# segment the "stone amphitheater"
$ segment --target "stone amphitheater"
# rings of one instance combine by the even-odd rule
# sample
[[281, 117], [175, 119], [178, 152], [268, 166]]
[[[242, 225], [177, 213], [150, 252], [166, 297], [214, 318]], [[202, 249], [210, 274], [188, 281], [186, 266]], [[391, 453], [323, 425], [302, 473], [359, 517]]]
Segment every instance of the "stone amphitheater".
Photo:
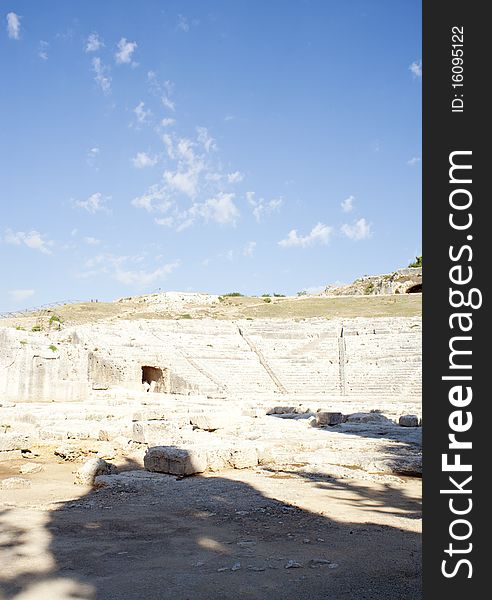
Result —
[[[418, 502], [421, 467], [421, 337], [420, 294], [398, 298], [352, 298], [347, 306], [342, 298], [239, 298], [167, 293], [104, 303], [89, 303], [3, 319], [0, 330], [0, 496], [15, 522], [34, 519], [32, 527], [40, 536], [44, 526], [34, 522], [40, 515], [64, 514], [54, 502], [84, 513], [88, 501], [96, 513], [123, 494], [151, 498], [165, 494], [189, 496], [186, 504], [217, 515], [217, 506], [192, 490], [195, 485], [247, 485], [249, 491], [236, 500], [232, 522], [257, 509], [251, 490], [290, 510], [321, 514], [332, 505], [340, 523], [349, 520], [356, 529], [369, 522], [413, 534], [405, 551], [418, 553]], [[251, 552], [224, 565], [216, 560], [229, 554], [209, 548], [202, 566], [185, 568], [187, 584], [172, 582], [173, 596], [199, 598], [230, 598], [232, 582], [215, 580], [218, 573], [260, 573], [273, 568], [262, 592], [243, 597], [303, 598], [324, 591], [319, 575], [325, 566], [336, 580], [339, 561], [310, 550], [314, 533], [305, 533], [303, 551], [280, 559], [286, 569], [310, 566], [308, 587], [301, 592], [302, 579], [288, 577], [292, 588], [275, 597], [268, 591], [279, 576], [265, 554], [257, 565]], [[80, 598], [161, 598], [154, 589], [141, 595], [136, 591], [114, 596], [82, 568], [75, 579], [52, 568], [50, 582], [26, 559], [26, 566], [16, 566], [0, 583], [0, 598], [71, 598], [72, 591], [63, 587], [75, 581]], [[405, 557], [407, 573], [399, 588], [380, 583], [373, 597], [419, 597], [419, 561]], [[315, 482], [322, 488], [332, 483], [338, 499], [359, 486], [359, 505], [342, 511], [335, 498], [303, 500], [298, 482]], [[348, 584], [340, 579], [337, 598], [359, 598]], [[387, 505], [396, 505], [378, 513], [378, 490], [390, 490]], [[21, 594], [18, 577], [29, 579], [31, 595]], [[271, 490], [272, 477], [289, 479], [281, 489]], [[250, 524], [240, 535], [248, 541], [255, 526]], [[203, 588], [203, 566], [209, 569], [208, 588]], [[60, 481], [46, 488], [46, 476]], [[183, 478], [188, 488], [173, 489]]]

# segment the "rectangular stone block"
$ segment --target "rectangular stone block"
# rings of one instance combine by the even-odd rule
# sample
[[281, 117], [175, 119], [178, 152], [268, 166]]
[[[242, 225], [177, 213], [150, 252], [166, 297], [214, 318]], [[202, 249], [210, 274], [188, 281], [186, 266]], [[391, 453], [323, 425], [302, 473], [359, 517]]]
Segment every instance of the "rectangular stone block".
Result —
[[201, 473], [207, 470], [207, 461], [206, 452], [200, 449], [192, 448], [178, 448], [171, 446], [158, 446], [148, 449], [144, 457], [144, 465], [146, 470], [153, 472], [157, 472], [178, 475], [192, 475], [197, 473]]

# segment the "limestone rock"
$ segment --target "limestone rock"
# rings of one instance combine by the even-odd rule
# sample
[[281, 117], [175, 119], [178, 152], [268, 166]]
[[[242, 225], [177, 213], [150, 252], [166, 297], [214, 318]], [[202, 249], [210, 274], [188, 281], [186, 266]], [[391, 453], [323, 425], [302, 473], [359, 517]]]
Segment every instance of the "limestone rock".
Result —
[[59, 457], [66, 461], [75, 461], [86, 453], [80, 447], [72, 444], [63, 444], [54, 449], [54, 454]]
[[22, 474], [33, 474], [41, 472], [43, 470], [43, 466], [39, 463], [32, 462], [23, 465], [19, 468], [19, 472]]
[[3, 489], [22, 489], [31, 487], [31, 483], [29, 480], [19, 477], [12, 477], [5, 479], [0, 482], [0, 487]]
[[177, 475], [192, 475], [197, 473], [201, 473], [207, 470], [207, 459], [206, 452], [200, 449], [192, 448], [179, 448], [172, 446], [157, 446], [147, 450], [144, 459], [144, 466], [148, 471], [165, 473]]
[[208, 412], [210, 413], [201, 413], [190, 415], [190, 423], [196, 428], [206, 431], [214, 431], [218, 429], [224, 428], [226, 424], [226, 420], [225, 416], [219, 413]]
[[229, 457], [229, 462], [232, 467], [236, 469], [240, 469], [256, 467], [258, 464], [258, 457], [257, 452], [255, 447], [247, 445], [241, 445], [235, 447], [231, 449]]
[[338, 412], [327, 412], [321, 411], [316, 414], [316, 422], [318, 426], [333, 426], [342, 423], [342, 413]]
[[385, 416], [379, 413], [368, 413], [360, 412], [347, 415], [346, 422], [349, 423], [364, 423], [387, 424], [393, 424], [393, 422]]
[[4, 451], [21, 450], [28, 450], [32, 442], [30, 436], [21, 434], [13, 433], [0, 433], [0, 452]]
[[399, 419], [399, 425], [405, 427], [418, 427], [419, 425], [419, 420], [417, 416], [415, 415], [402, 415]]
[[100, 475], [108, 475], [115, 474], [119, 471], [116, 466], [111, 464], [100, 458], [93, 458], [86, 461], [82, 467], [77, 471], [75, 479], [76, 483], [90, 485], [94, 483], [96, 477]]

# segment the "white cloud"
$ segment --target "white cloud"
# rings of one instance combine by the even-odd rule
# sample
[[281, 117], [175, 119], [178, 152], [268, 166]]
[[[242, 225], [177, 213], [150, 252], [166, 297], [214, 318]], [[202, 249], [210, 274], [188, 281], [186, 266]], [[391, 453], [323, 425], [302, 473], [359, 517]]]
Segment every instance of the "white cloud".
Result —
[[360, 218], [362, 219], [357, 220], [353, 225], [345, 224], [341, 226], [341, 231], [346, 237], [355, 241], [366, 239], [370, 238], [372, 236], [371, 225], [367, 222], [365, 218]]
[[241, 182], [244, 178], [244, 175], [240, 172], [239, 171], [235, 171], [235, 172], [227, 174], [227, 179], [229, 183], [233, 184]]
[[182, 193], [191, 198], [195, 198], [198, 190], [198, 181], [199, 175], [202, 169], [201, 165], [199, 164], [185, 171], [164, 171], [164, 179], [169, 188], [177, 192]]
[[243, 255], [247, 257], [253, 257], [254, 253], [257, 243], [254, 241], [250, 241], [244, 246], [243, 251]]
[[175, 104], [171, 97], [172, 97], [174, 86], [173, 82], [169, 80], [164, 81], [162, 84], [160, 83], [156, 73], [153, 71], [148, 71], [147, 76], [147, 81], [148, 81], [150, 90], [154, 95], [159, 96], [164, 107], [172, 111], [176, 110], [175, 109]]
[[133, 110], [133, 111], [136, 116], [138, 123], [143, 124], [147, 121], [147, 120], [152, 114], [151, 110], [146, 110], [145, 108], [145, 104], [142, 100]]
[[163, 88], [161, 99], [163, 106], [171, 111], [175, 111], [175, 103], [171, 97], [174, 89], [174, 85], [171, 81], [167, 80], [163, 83], [162, 89]]
[[83, 240], [87, 245], [91, 245], [93, 246], [98, 245], [100, 244], [100, 240], [91, 236], [86, 236], [88, 237], [84, 237]]
[[91, 33], [88, 37], [86, 42], [85, 49], [85, 53], [95, 52], [101, 49], [104, 45], [103, 41], [102, 41], [97, 33]]
[[170, 109], [168, 110], [174, 111], [175, 109], [175, 102], [168, 97], [170, 96], [164, 95], [161, 99], [164, 107]]
[[310, 233], [304, 236], [299, 236], [296, 229], [291, 230], [286, 238], [278, 242], [280, 246], [285, 248], [290, 247], [308, 247], [317, 244], [327, 244], [333, 232], [333, 228], [322, 223], [317, 223], [313, 228]]
[[42, 234], [35, 230], [31, 230], [30, 232], [14, 232], [8, 228], [5, 233], [3, 240], [5, 243], [15, 245], [21, 245], [23, 244], [29, 248], [40, 251], [45, 254], [53, 254], [49, 247], [53, 245], [54, 241], [45, 240]]
[[208, 222], [210, 221], [215, 222], [221, 225], [235, 225], [240, 214], [238, 209], [234, 202], [235, 195], [231, 193], [218, 192], [215, 197], [208, 199], [204, 202], [194, 202], [190, 208], [181, 211], [175, 208], [173, 216], [155, 219], [156, 224], [174, 228], [179, 232], [193, 225], [198, 221]]
[[184, 32], [188, 32], [190, 28], [190, 26], [186, 17], [180, 14], [178, 16], [178, 22], [177, 29], [178, 29]]
[[421, 78], [422, 76], [422, 62], [423, 61], [419, 60], [418, 61], [414, 61], [409, 67], [409, 69], [411, 72], [414, 78]]
[[140, 287], [145, 287], [158, 281], [162, 281], [180, 266], [180, 261], [176, 260], [161, 265], [155, 269], [135, 268], [136, 265], [141, 264], [144, 260], [144, 256], [139, 255], [135, 256], [121, 256], [110, 254], [100, 254], [86, 261], [85, 267], [90, 270], [81, 273], [81, 277], [89, 277], [101, 275], [106, 275], [119, 282], [125, 285]]
[[139, 287], [143, 287], [159, 281], [163, 281], [174, 271], [179, 267], [180, 263], [179, 261], [171, 262], [153, 270], [117, 270], [114, 274], [114, 279], [126, 285], [130, 285]]
[[83, 209], [92, 214], [99, 212], [110, 212], [106, 205], [106, 201], [111, 197], [103, 197], [102, 193], [98, 192], [88, 197], [87, 200], [81, 201], [75, 201], [74, 203], [76, 207]]
[[97, 159], [100, 154], [100, 148], [96, 147], [93, 147], [88, 150], [86, 158], [86, 161], [88, 165], [89, 166], [97, 169], [96, 165]]
[[135, 157], [131, 158], [134, 168], [141, 169], [154, 166], [159, 160], [157, 156], [151, 156], [144, 152], [138, 152]]
[[421, 161], [420, 157], [414, 157], [407, 161], [407, 165], [412, 166], [412, 167], [415, 166], [421, 162]]
[[48, 51], [49, 43], [45, 41], [41, 40], [39, 44], [38, 57], [45, 61], [48, 60]]
[[172, 217], [167, 217], [165, 218], [156, 218], [155, 217], [154, 222], [158, 225], [169, 227], [173, 227], [175, 223], [175, 219]]
[[165, 212], [174, 204], [169, 199], [167, 190], [157, 185], [154, 185], [149, 188], [147, 192], [141, 196], [137, 197], [132, 200], [132, 205], [138, 208], [142, 208], [148, 211], [149, 213], [154, 212]]
[[201, 204], [195, 204], [190, 208], [189, 213], [193, 216], [197, 215], [203, 217], [207, 221], [211, 220], [223, 225], [228, 224], [235, 224], [237, 219], [239, 216], [239, 212], [234, 202], [234, 194], [219, 192], [215, 198], [209, 199], [205, 202]]
[[353, 204], [355, 199], [352, 195], [342, 201], [341, 206], [343, 212], [351, 212], [354, 208], [354, 204]]
[[19, 289], [15, 290], [10, 290], [8, 293], [12, 300], [16, 302], [20, 302], [25, 300], [33, 296], [35, 292], [33, 289]]
[[[131, 204], [150, 213], [167, 213], [154, 219], [155, 224], [172, 228], [179, 232], [197, 223], [214, 222], [223, 225], [235, 225], [239, 219], [240, 211], [236, 203], [236, 197], [231, 188], [243, 179], [243, 175], [240, 171], [223, 172], [221, 161], [213, 150], [217, 150], [213, 137], [205, 127], [196, 127], [195, 138], [179, 137], [174, 131], [158, 132], [164, 145], [164, 153], [150, 158], [153, 164], [156, 158], [165, 157], [167, 167], [162, 174], [162, 180], [150, 187], [144, 194], [133, 199]], [[257, 218], [279, 209], [283, 199], [273, 199], [268, 202], [262, 199], [256, 200], [253, 193], [249, 193], [249, 201]], [[134, 165], [151, 166], [143, 152], [134, 159]], [[154, 72], [149, 72], [147, 76], [153, 87], [158, 85]]]
[[261, 221], [263, 217], [268, 215], [279, 210], [283, 203], [283, 198], [276, 198], [266, 202], [263, 198], [256, 199], [255, 196], [256, 196], [255, 192], [246, 192], [246, 197], [247, 201], [252, 208], [253, 214], [257, 222]]
[[105, 95], [109, 94], [111, 90], [111, 78], [108, 73], [109, 69], [108, 67], [104, 65], [99, 57], [94, 57], [92, 60], [93, 70], [95, 74], [94, 78], [97, 84], [98, 84]]
[[216, 150], [217, 148], [215, 141], [210, 135], [206, 127], [198, 127], [196, 128], [198, 135], [198, 140], [203, 146], [207, 153], [212, 150]]
[[20, 39], [20, 32], [21, 26], [20, 21], [21, 17], [13, 12], [9, 12], [6, 16], [8, 37], [16, 40]]
[[117, 45], [118, 50], [115, 54], [115, 59], [117, 64], [132, 64], [134, 67], [137, 64], [132, 61], [132, 56], [137, 47], [137, 43], [128, 41], [126, 38], [121, 38]]
[[174, 125], [176, 121], [172, 118], [165, 118], [161, 120], [161, 125], [164, 127], [168, 127]]

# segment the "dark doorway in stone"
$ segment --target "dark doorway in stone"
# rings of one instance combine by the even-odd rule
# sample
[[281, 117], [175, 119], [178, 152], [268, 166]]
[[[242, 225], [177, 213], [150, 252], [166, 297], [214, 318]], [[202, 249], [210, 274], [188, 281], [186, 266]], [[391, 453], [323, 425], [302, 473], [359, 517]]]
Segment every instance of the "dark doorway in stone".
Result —
[[147, 392], [165, 392], [165, 380], [163, 370], [160, 368], [152, 366], [142, 366], [142, 382]]
[[406, 291], [407, 294], [418, 293], [422, 293], [422, 283], [418, 283], [420, 284], [416, 284], [408, 288]]

